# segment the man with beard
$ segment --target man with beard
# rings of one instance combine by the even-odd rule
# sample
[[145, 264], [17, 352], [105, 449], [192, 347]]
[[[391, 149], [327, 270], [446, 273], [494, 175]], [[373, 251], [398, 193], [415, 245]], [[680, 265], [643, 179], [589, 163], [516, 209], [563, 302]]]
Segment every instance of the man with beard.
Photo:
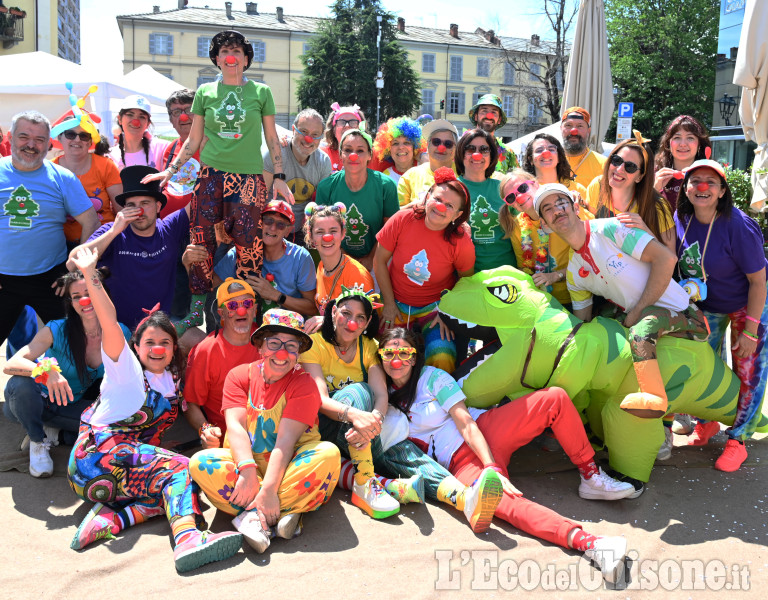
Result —
[[141, 179], [158, 171], [143, 164], [124, 168], [121, 172], [124, 192], [114, 199], [123, 208], [116, 216], [115, 221], [104, 225], [94, 232], [87, 243], [72, 250], [67, 266], [74, 271], [75, 265], [73, 260], [80, 248], [86, 246], [98, 252], [100, 266], [109, 266], [112, 275], [107, 284], [116, 309], [118, 321], [133, 329], [145, 315], [144, 309], [150, 309], [159, 302], [162, 311], [170, 314], [176, 280], [176, 266], [182, 241], [187, 239], [189, 234], [189, 205], [163, 219], [158, 216], [168, 199], [160, 192], [158, 181], [142, 184]]
[[6, 339], [26, 304], [31, 306], [44, 322], [64, 316], [62, 301], [53, 293], [52, 284], [58, 277], [66, 272], [65, 263], [67, 256], [66, 243], [63, 226], [69, 214], [82, 226], [81, 242], [85, 240], [99, 225], [98, 216], [82, 185], [72, 172], [45, 159], [50, 143], [50, 123], [45, 116], [35, 111], [26, 111], [13, 117], [11, 131], [11, 157], [0, 158], [0, 204], [5, 218], [0, 218], [0, 345]]
[[[496, 130], [501, 128], [508, 122], [500, 98], [493, 94], [485, 94], [480, 97], [468, 113], [469, 120], [477, 127], [493, 135]], [[495, 171], [504, 174], [519, 166], [516, 155], [511, 149], [506, 147], [500, 138], [496, 138], [499, 156]]]
[[586, 188], [595, 177], [602, 174], [606, 157], [588, 149], [587, 142], [591, 132], [590, 113], [582, 107], [571, 107], [564, 111], [561, 122], [561, 134], [566, 155], [572, 170], [575, 175], [575, 181]]
[[218, 288], [216, 295], [218, 310], [221, 320], [221, 329], [213, 332], [191, 350], [188, 359], [184, 396], [187, 403], [185, 418], [199, 434], [203, 448], [220, 448], [226, 429], [226, 423], [221, 409], [224, 383], [229, 372], [238, 365], [251, 363], [261, 358], [258, 350], [251, 342], [251, 334], [256, 328], [253, 323], [256, 312], [255, 292], [247, 282], [229, 277]]

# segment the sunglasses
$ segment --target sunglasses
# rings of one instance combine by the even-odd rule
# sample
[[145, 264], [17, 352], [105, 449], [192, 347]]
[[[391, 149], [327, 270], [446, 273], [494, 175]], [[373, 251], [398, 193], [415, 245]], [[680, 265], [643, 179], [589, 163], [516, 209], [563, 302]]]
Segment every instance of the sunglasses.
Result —
[[355, 129], [359, 128], [360, 120], [356, 119], [340, 119], [335, 122], [334, 126], [339, 127], [350, 127]]
[[518, 187], [514, 190], [505, 196], [504, 201], [507, 205], [512, 205], [516, 200], [517, 196], [522, 195], [530, 191], [534, 182], [535, 181], [529, 180], [518, 185]]
[[264, 339], [264, 344], [268, 350], [275, 352], [279, 351], [283, 346], [288, 353], [296, 355], [299, 353], [301, 346], [300, 342], [295, 340], [283, 341], [278, 338], [272, 337]]
[[477, 146], [470, 144], [465, 147], [465, 152], [474, 153], [479, 153], [483, 155], [489, 155], [491, 151], [490, 147], [486, 145], [481, 146]]
[[182, 108], [173, 109], [169, 111], [169, 115], [174, 118], [179, 118], [182, 114], [191, 115], [191, 107], [187, 107], [189, 108], [180, 109]]
[[386, 362], [389, 362], [396, 358], [398, 358], [403, 361], [410, 359], [418, 351], [412, 347], [400, 347], [398, 348], [380, 348], [378, 352], [382, 360]]
[[255, 300], [249, 298], [238, 301], [236, 300], [231, 300], [225, 303], [226, 308], [230, 311], [234, 312], [241, 306], [247, 310], [251, 308], [255, 305]]
[[610, 164], [618, 169], [623, 163], [626, 173], [631, 174], [637, 172], [640, 168], [637, 164], [631, 161], [627, 161], [617, 154], [614, 154], [610, 159]]
[[455, 142], [451, 140], [442, 140], [438, 138], [432, 138], [430, 141], [431, 145], [435, 147], [439, 147], [441, 145], [445, 146], [446, 149], [450, 149], [454, 147]]
[[[314, 141], [319, 141], [323, 139], [324, 135], [323, 133], [316, 137], [309, 134], [309, 133], [297, 128], [296, 126], [292, 126], [294, 131], [302, 136], [311, 138]], [[339, 122], [338, 120], [337, 123]]]
[[64, 137], [69, 140], [74, 140], [77, 138], [84, 142], [88, 142], [92, 141], [92, 137], [90, 133], [86, 132], [81, 132], [77, 133], [71, 130], [66, 130], [68, 131], [63, 132]]
[[280, 220], [271, 217], [267, 217], [262, 219], [263, 227], [269, 227], [273, 226], [279, 231], [283, 231], [291, 226], [290, 224]]

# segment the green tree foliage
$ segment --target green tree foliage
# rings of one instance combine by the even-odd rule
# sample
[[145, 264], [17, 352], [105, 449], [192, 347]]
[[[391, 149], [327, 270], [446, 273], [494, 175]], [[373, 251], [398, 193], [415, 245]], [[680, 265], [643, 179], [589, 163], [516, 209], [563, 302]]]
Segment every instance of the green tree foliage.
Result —
[[[657, 143], [669, 121], [681, 114], [690, 114], [709, 128], [712, 117], [720, 0], [605, 0], [606, 19], [613, 83], [621, 90], [617, 100], [635, 102], [633, 127]], [[615, 114], [606, 139], [615, 138], [616, 125]]]
[[381, 121], [398, 116], [413, 114], [420, 105], [420, 81], [409, 60], [407, 51], [396, 39], [393, 15], [386, 11], [379, 0], [336, 0], [331, 9], [335, 17], [323, 22], [310, 43], [309, 49], [302, 57], [305, 72], [298, 84], [298, 97], [300, 106], [314, 108], [326, 116], [333, 102], [339, 102], [342, 106], [356, 103], [362, 108], [370, 124], [368, 129], [373, 131], [376, 114], [377, 35], [378, 31], [376, 16], [382, 15], [381, 57], [384, 86], [381, 92]]

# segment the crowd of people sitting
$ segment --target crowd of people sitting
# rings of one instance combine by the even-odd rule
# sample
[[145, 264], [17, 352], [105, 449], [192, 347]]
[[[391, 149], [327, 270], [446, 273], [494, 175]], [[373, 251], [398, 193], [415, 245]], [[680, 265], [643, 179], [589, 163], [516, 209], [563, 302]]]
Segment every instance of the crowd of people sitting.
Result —
[[[640, 497], [645, 483], [599, 467], [579, 413], [564, 390], [550, 386], [485, 411], [474, 407], [452, 375], [474, 342], [452, 331], [439, 314], [440, 295], [476, 272], [510, 265], [530, 275], [534, 284], [583, 321], [608, 314], [627, 327], [638, 386], [620, 406], [638, 418], [664, 419], [666, 436], [657, 459], [672, 455], [673, 427], [695, 445], [705, 445], [721, 426], [670, 414], [655, 350], [658, 337], [669, 335], [705, 342], [723, 353], [728, 330], [733, 368], [741, 383], [736, 416], [716, 469], [737, 471], [748, 455], [745, 445], [759, 422], [768, 371], [766, 273], [762, 234], [755, 221], [735, 207], [722, 165], [712, 160], [708, 132], [687, 114], [671, 121], [655, 155], [639, 131], [604, 156], [587, 148], [591, 114], [580, 106], [562, 111], [561, 138], [539, 133], [519, 157], [494, 134], [507, 120], [499, 97], [482, 95], [468, 113], [474, 128], [461, 133], [447, 119], [397, 117], [371, 131], [359, 106], [333, 104], [327, 119], [312, 108], [297, 113], [289, 137], [278, 136], [270, 88], [243, 75], [253, 59], [253, 47], [238, 31], [223, 31], [211, 40], [210, 59], [222, 71], [219, 80], [172, 94], [165, 103], [178, 139], [169, 143], [152, 134], [152, 108], [141, 95], [126, 98], [117, 116], [117, 144], [105, 152], [90, 113], [73, 107], [52, 124], [34, 110], [15, 115], [10, 132], [10, 156], [0, 160], [0, 342], [8, 340], [4, 413], [24, 428], [31, 476], [52, 476], [51, 445], [72, 445], [67, 476], [74, 493], [93, 506], [73, 538], [77, 550], [163, 513], [173, 529], [175, 566], [181, 572], [232, 556], [244, 541], [262, 553], [275, 537], [289, 539], [301, 534], [303, 516], [326, 503], [337, 485], [351, 491], [352, 503], [377, 520], [396, 514], [403, 503], [437, 500], [464, 512], [473, 532], [487, 531], [495, 514], [532, 536], [584, 553], [611, 582], [622, 568], [626, 538], [595, 536], [570, 519], [525, 498], [507, 471], [511, 454], [548, 430], [577, 468], [582, 499], [616, 501]], [[163, 434], [181, 413], [196, 432], [199, 450], [189, 457], [163, 447]], [[200, 492], [214, 507], [234, 517], [231, 533], [201, 530]], [[59, 152], [48, 161], [52, 132]]]

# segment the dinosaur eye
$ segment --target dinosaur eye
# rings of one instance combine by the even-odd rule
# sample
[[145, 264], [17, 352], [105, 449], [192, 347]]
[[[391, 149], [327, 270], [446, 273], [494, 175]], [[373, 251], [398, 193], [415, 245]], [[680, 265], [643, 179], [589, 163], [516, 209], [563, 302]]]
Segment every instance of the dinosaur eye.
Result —
[[497, 299], [506, 304], [511, 304], [517, 301], [518, 297], [518, 290], [514, 285], [508, 284], [496, 286], [488, 286], [487, 289]]

